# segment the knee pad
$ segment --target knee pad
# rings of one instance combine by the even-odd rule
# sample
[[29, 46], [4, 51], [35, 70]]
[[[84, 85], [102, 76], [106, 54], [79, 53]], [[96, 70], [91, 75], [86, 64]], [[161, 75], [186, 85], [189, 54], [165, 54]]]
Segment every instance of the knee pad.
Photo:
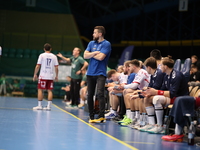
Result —
[[163, 96], [154, 96], [153, 99], [153, 103], [155, 106], [156, 107], [162, 107], [162, 104], [166, 103], [165, 102], [165, 97]]

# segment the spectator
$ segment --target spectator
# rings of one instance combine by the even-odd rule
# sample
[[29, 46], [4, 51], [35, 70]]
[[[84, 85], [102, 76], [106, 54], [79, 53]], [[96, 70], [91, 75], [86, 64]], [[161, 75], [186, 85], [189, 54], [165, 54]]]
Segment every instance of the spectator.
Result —
[[[44, 53], [40, 54], [38, 59], [37, 64], [34, 71], [33, 81], [35, 81], [37, 79], [37, 75], [40, 69], [40, 71], [38, 83], [38, 106], [34, 107], [33, 106], [33, 110], [46, 110], [50, 111], [53, 97], [53, 91], [52, 93], [53, 88], [54, 72], [55, 71], [55, 81], [58, 81], [58, 61], [56, 56], [52, 53], [51, 52], [52, 48], [50, 44], [48, 43], [47, 42], [44, 46]], [[49, 91], [48, 92], [48, 103], [46, 107], [42, 108], [43, 92], [45, 90]], [[55, 70], [54, 69], [55, 67]]]
[[190, 78], [189, 83], [192, 82], [200, 82], [200, 71], [196, 65], [194, 64], [191, 65], [190, 74]]
[[79, 100], [80, 100], [80, 96], [79, 91], [80, 93], [80, 85], [82, 78], [82, 72], [88, 65], [87, 61], [86, 61], [80, 56], [81, 50], [80, 48], [76, 47], [73, 50], [73, 56], [69, 58], [64, 57], [61, 53], [57, 54], [57, 56], [58, 56], [64, 60], [68, 62], [71, 62], [71, 77], [70, 90], [72, 102], [68, 107], [77, 108], [78, 108]]
[[0, 80], [0, 96], [2, 93], [2, 91], [5, 97], [7, 93], [6, 88], [6, 78], [5, 74], [2, 74]]
[[199, 58], [195, 55], [192, 55], [191, 58], [191, 64], [193, 65], [197, 65], [198, 59]]
[[18, 80], [16, 79], [14, 79], [14, 82], [12, 86], [13, 87], [13, 91], [20, 91], [20, 85]]

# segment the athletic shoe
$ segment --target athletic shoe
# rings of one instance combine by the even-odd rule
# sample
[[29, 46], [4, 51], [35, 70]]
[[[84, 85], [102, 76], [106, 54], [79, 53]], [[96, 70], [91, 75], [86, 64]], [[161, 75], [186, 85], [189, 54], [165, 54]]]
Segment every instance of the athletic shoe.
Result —
[[71, 105], [72, 101], [68, 101], [67, 103], [66, 101], [66, 105]]
[[105, 114], [105, 116], [106, 120], [110, 120], [116, 116], [114, 113], [109, 113], [111, 114], [106, 116]]
[[51, 111], [51, 107], [47, 107], [47, 106], [42, 109], [46, 111]]
[[124, 121], [124, 122], [119, 125], [123, 126], [127, 126], [131, 124], [132, 123], [132, 119], [128, 118]]
[[100, 118], [89, 121], [89, 122], [94, 123], [105, 123], [106, 122], [106, 118], [100, 117]]
[[177, 142], [182, 142], [183, 140], [184, 135], [182, 134], [183, 135], [179, 135], [173, 134], [175, 135], [170, 135], [162, 136], [161, 139], [166, 141]]
[[127, 118], [126, 114], [125, 116], [124, 114], [124, 118], [120, 121], [117, 123], [119, 124], [123, 123]]
[[78, 106], [76, 105], [72, 105], [73, 110], [74, 109], [78, 109]]
[[164, 134], [164, 128], [160, 125], [155, 125], [155, 127], [149, 130], [146, 131], [153, 134]]
[[111, 113], [111, 111], [110, 111], [106, 113], [105, 116], [105, 117], [110, 115]]
[[37, 106], [32, 108], [34, 109], [32, 110], [42, 110], [44, 108], [41, 106]]
[[92, 119], [93, 118], [89, 118], [89, 123], [94, 123], [94, 118]]
[[82, 103], [78, 105], [78, 108], [83, 108], [85, 104], [82, 104]]
[[67, 106], [64, 108], [69, 108], [78, 109], [77, 105], [71, 105], [71, 104]]
[[124, 118], [118, 115], [113, 118], [111, 120], [118, 123], [120, 121]]
[[138, 122], [134, 122], [136, 123], [130, 126], [130, 127], [134, 129], [137, 129], [141, 127], [140, 124], [140, 120], [136, 121]]
[[154, 128], [154, 125], [149, 124], [147, 125], [146, 125], [140, 128], [138, 128], [139, 131], [146, 132], [146, 131], [151, 129]]

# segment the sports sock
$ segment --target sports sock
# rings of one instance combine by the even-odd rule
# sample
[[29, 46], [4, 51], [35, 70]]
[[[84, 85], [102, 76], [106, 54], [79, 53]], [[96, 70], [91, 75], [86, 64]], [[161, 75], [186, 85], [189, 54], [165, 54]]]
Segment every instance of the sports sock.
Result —
[[163, 125], [163, 114], [164, 112], [163, 107], [155, 107], [155, 112], [157, 120], [157, 124], [159, 125]]
[[146, 107], [146, 109], [148, 116], [148, 120], [149, 124], [154, 125], [155, 123], [155, 110], [153, 106], [149, 106], [151, 107]]
[[52, 101], [48, 101], [47, 107], [51, 107]]
[[176, 135], [180, 135], [182, 130], [182, 127], [177, 124], [175, 126], [175, 133]]
[[38, 106], [42, 106], [42, 101], [38, 101]]
[[131, 111], [132, 110], [128, 109], [126, 111], [127, 118], [130, 118], [131, 116]]

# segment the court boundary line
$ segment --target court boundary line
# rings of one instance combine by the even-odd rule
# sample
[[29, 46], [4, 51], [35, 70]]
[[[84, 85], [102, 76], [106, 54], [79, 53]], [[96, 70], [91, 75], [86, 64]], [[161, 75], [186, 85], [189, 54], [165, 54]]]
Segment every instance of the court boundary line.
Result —
[[75, 115], [61, 108], [53, 103], [51, 104], [53, 105], [60, 110], [72, 116], [82, 122], [86, 124], [96, 130], [103, 134], [116, 141], [133, 150], [140, 150], [136, 148], [118, 139], [105, 132], [101, 130], [96, 127], [95, 127], [81, 119]]

